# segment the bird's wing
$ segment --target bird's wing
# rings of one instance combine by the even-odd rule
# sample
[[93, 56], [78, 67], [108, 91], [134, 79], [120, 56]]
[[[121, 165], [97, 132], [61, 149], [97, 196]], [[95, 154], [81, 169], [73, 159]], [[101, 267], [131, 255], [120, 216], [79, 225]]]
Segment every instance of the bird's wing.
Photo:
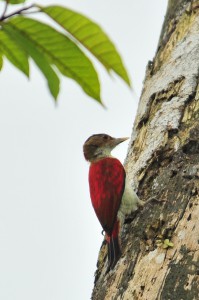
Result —
[[90, 193], [93, 207], [98, 218], [103, 228], [108, 235], [111, 235], [120, 205], [122, 197], [124, 191], [125, 181], [125, 171], [123, 166], [120, 161], [114, 158], [105, 158], [91, 164], [89, 172], [89, 177]]

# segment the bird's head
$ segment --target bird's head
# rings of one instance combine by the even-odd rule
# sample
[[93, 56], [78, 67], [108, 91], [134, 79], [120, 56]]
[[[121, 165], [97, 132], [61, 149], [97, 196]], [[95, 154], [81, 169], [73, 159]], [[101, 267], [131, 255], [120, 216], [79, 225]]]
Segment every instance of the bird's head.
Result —
[[91, 162], [92, 162], [101, 158], [111, 156], [111, 152], [116, 146], [122, 142], [123, 142], [129, 138], [114, 138], [106, 134], [96, 134], [91, 136], [84, 142], [83, 149], [85, 159]]

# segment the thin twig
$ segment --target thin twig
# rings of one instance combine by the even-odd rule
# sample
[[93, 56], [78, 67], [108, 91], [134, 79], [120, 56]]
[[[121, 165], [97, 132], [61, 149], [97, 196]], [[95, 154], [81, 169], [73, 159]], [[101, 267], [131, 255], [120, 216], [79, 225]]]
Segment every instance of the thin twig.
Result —
[[15, 15], [19, 15], [20, 14], [24, 11], [28, 10], [34, 7], [36, 7], [35, 4], [33, 4], [27, 7], [23, 8], [22, 8], [18, 10], [16, 10], [16, 11], [6, 15], [3, 15], [0, 19], [0, 21], [2, 21], [11, 17]]
[[9, 0], [6, 0], [4, 10], [2, 14], [1, 19], [5, 16], [8, 6], [9, 2]]

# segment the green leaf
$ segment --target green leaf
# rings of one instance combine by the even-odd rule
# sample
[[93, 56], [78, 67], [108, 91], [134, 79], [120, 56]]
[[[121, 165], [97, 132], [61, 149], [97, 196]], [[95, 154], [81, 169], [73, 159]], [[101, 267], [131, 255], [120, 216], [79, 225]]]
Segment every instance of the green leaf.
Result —
[[[9, 4], [20, 4], [20, 3], [24, 3], [26, 0], [9, 0]], [[6, 0], [3, 0], [4, 2], [6, 2]], [[2, 0], [1, 0], [2, 1]]]
[[124, 66], [121, 58], [114, 45], [109, 38], [100, 27], [100, 26], [95, 23], [83, 15], [61, 6], [48, 6], [46, 7], [40, 7], [42, 12], [44, 12], [60, 25], [76, 39], [94, 55], [104, 66], [108, 71], [112, 70], [116, 73], [130, 86], [130, 81], [126, 70]]
[[2, 53], [2, 54], [6, 56], [8, 60], [26, 75], [29, 76], [29, 68], [28, 57], [25, 51], [20, 47], [16, 41], [11, 38], [11, 37], [1, 30], [0, 31], [0, 45]]
[[163, 248], [166, 249], [170, 247], [173, 247], [175, 245], [173, 243], [168, 240], [170, 239], [165, 239], [164, 241]]
[[19, 31], [8, 24], [6, 24], [3, 28], [10, 37], [11, 38], [17, 42], [18, 42], [21, 47], [30, 55], [37, 65], [45, 77], [46, 77], [50, 91], [54, 98], [56, 99], [58, 95], [59, 91], [59, 79], [57, 75], [43, 54], [35, 47], [34, 43], [33, 43], [28, 39]]
[[31, 42], [38, 51], [42, 53], [49, 63], [54, 65], [60, 70], [62, 74], [68, 77], [73, 79], [80, 84], [80, 85], [87, 94], [100, 102], [100, 87], [98, 77], [96, 72], [91, 62], [74, 42], [69, 39], [64, 35], [47, 25], [38, 21], [20, 16], [12, 19], [4, 25], [6, 29], [7, 26], [11, 27], [21, 34], [25, 38]]

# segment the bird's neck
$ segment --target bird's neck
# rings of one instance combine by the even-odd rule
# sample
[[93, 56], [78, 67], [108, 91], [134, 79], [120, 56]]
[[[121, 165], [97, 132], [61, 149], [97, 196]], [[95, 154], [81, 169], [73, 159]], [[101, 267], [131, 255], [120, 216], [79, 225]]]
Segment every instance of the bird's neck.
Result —
[[111, 151], [110, 149], [106, 148], [104, 149], [100, 148], [96, 153], [95, 151], [95, 155], [92, 159], [91, 162], [95, 162], [104, 158], [112, 158]]

